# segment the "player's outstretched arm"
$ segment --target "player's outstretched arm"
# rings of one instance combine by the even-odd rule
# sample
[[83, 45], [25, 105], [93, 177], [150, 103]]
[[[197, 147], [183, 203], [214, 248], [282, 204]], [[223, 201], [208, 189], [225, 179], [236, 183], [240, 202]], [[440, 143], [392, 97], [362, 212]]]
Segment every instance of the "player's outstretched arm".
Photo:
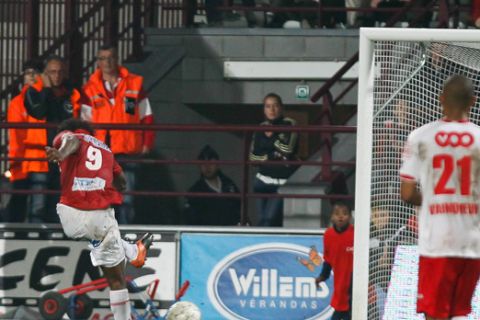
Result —
[[402, 200], [410, 204], [417, 206], [421, 206], [422, 202], [422, 196], [421, 192], [417, 189], [417, 185], [416, 182], [412, 181], [401, 181], [401, 186], [400, 190]]
[[64, 160], [67, 157], [77, 151], [80, 145], [80, 141], [77, 137], [72, 134], [65, 134], [62, 138], [61, 145], [59, 149], [54, 148], [49, 146], [45, 147], [47, 158], [49, 161], [56, 162]]

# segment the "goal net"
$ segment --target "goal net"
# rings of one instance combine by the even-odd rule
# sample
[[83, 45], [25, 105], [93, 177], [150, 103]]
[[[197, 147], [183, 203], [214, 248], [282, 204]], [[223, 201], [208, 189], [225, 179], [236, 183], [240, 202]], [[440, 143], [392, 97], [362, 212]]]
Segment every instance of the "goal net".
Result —
[[[478, 97], [480, 94], [480, 46], [470, 39], [472, 32], [452, 30], [374, 29], [362, 29], [360, 59], [359, 114], [357, 148], [355, 264], [354, 279], [354, 319], [409, 319], [424, 319], [423, 315], [416, 315], [417, 272], [418, 268], [416, 214], [415, 209], [401, 201], [399, 196], [400, 182], [398, 171], [400, 167], [403, 147], [409, 133], [424, 124], [443, 117], [438, 99], [445, 80], [452, 74], [461, 74], [473, 80]], [[480, 302], [476, 293], [471, 319], [480, 319]], [[471, 120], [480, 125], [480, 110], [477, 105], [472, 109]], [[423, 39], [417, 33], [422, 33], [429, 39]]]

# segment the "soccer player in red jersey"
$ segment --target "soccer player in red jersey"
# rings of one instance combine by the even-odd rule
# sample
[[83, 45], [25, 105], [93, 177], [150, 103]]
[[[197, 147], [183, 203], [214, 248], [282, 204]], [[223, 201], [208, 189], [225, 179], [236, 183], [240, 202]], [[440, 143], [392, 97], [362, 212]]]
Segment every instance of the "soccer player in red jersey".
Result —
[[114, 158], [113, 154], [107, 145], [93, 136], [93, 130], [87, 122], [76, 119], [70, 119], [61, 123], [59, 127], [59, 133], [53, 141], [53, 147], [46, 147], [46, 151], [48, 160], [59, 164], [61, 175], [61, 197], [57, 207], [57, 212], [66, 235], [75, 239], [87, 239], [91, 242], [89, 246], [91, 259], [94, 266], [100, 266], [109, 284], [111, 309], [116, 320], [126, 320], [131, 319], [131, 315], [128, 291], [126, 287], [124, 270], [126, 258], [136, 267], [142, 267], [145, 261], [147, 252], [154, 238], [149, 232], [134, 244], [130, 244], [121, 238], [117, 222], [111, 205], [120, 204], [123, 196], [118, 192], [125, 189], [125, 178], [121, 168]]
[[463, 319], [471, 312], [471, 302], [480, 274], [480, 219], [479, 210], [480, 178], [480, 127], [468, 121], [471, 106], [476, 102], [472, 82], [463, 76], [453, 75], [445, 83], [439, 99], [443, 109], [444, 118], [427, 124], [411, 132], [409, 136], [404, 150], [402, 166], [400, 170], [401, 184], [401, 196], [404, 201], [420, 207], [418, 219], [419, 274], [417, 304], [417, 312], [425, 314], [428, 320]]
[[332, 269], [334, 273], [334, 290], [331, 305], [335, 311], [331, 319], [334, 320], [351, 320], [351, 292], [353, 265], [354, 228], [351, 222], [351, 210], [347, 204], [340, 202], [334, 203], [331, 219], [333, 226], [327, 229], [324, 235], [324, 261], [320, 275], [315, 280], [317, 286], [322, 282], [329, 279]]

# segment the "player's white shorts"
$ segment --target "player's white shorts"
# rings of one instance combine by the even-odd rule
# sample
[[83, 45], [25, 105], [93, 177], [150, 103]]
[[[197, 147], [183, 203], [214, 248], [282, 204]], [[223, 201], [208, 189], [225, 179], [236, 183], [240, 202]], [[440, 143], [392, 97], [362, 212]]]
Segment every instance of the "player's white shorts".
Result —
[[125, 252], [122, 243], [118, 225], [112, 208], [100, 210], [93, 210], [87, 211], [78, 209], [62, 204], [57, 204], [57, 212], [64, 230], [65, 234], [69, 237], [76, 239], [86, 239], [90, 241], [89, 247], [91, 250], [90, 254], [92, 263], [95, 266], [113, 267], [122, 262], [125, 258]]

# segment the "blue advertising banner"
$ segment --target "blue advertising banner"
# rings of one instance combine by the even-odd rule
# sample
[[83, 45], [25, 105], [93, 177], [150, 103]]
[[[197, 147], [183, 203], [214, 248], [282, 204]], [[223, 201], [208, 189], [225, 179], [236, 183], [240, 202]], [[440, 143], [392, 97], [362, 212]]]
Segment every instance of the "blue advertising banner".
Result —
[[279, 320], [314, 319], [323, 320], [330, 319], [333, 311], [329, 305], [333, 291], [333, 276], [317, 288], [314, 280], [321, 270], [323, 247], [323, 236], [238, 235], [218, 234], [192, 234], [184, 233], [181, 239], [181, 282], [189, 280], [191, 284], [183, 300], [191, 301], [198, 305], [202, 312], [202, 320], [233, 319], [263, 320], [272, 319]]

